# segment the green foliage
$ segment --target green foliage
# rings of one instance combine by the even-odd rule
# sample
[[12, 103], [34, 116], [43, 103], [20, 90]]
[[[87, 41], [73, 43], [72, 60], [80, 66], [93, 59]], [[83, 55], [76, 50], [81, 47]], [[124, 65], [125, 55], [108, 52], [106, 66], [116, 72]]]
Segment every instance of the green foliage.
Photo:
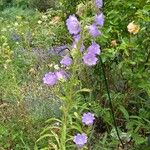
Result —
[[[104, 82], [103, 74], [100, 63], [91, 68], [85, 67], [79, 60], [81, 56], [75, 52], [71, 52], [72, 57], [76, 61], [73, 66], [69, 70], [72, 78], [67, 82], [60, 82], [57, 87], [51, 88], [41, 85], [43, 74], [48, 71], [54, 71], [55, 64], [58, 64], [59, 58], [58, 56], [49, 55], [48, 51], [54, 46], [68, 44], [71, 48], [72, 40], [65, 26], [65, 21], [68, 15], [76, 13], [83, 27], [85, 39], [84, 44], [87, 48], [91, 42], [91, 37], [87, 34], [87, 30], [86, 26], [90, 25], [94, 19], [93, 17], [94, 13], [93, 3], [90, 1], [77, 1], [63, 0], [59, 1], [48, 0], [44, 1], [34, 0], [11, 0], [13, 1], [0, 0], [0, 9], [6, 9], [0, 13], [0, 79], [0, 145], [2, 149], [41, 149], [45, 147], [56, 149], [76, 149], [72, 141], [74, 135], [78, 132], [80, 133], [85, 132], [89, 137], [88, 145], [85, 149], [102, 150], [118, 149], [119, 141], [115, 132]], [[105, 0], [103, 10], [105, 17], [105, 23], [101, 31], [103, 35], [94, 40], [101, 45], [101, 55], [108, 82], [120, 136], [126, 146], [126, 149], [147, 149], [147, 137], [150, 132], [150, 107], [150, 77], [149, 22], [150, 22], [149, 15], [150, 8], [148, 0], [130, 0], [126, 1], [118, 0], [109, 1]], [[82, 114], [87, 111], [95, 112], [96, 119], [94, 127], [89, 129], [81, 123]], [[131, 23], [140, 27], [136, 34], [130, 33], [127, 27]], [[41, 11], [47, 11], [44, 13], [29, 9], [22, 10], [26, 7], [35, 8]], [[9, 6], [16, 6], [12, 8], [5, 8]]]
[[56, 5], [58, 5], [58, 1], [56, 0], [29, 0], [29, 2], [28, 2], [30, 7], [38, 9], [40, 11], [44, 11], [44, 12], [48, 9], [52, 8], [56, 8]]

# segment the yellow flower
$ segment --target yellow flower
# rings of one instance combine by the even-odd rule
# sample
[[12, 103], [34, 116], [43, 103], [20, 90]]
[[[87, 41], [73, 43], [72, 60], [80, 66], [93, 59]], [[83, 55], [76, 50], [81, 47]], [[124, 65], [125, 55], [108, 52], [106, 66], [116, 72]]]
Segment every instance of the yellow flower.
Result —
[[134, 22], [132, 22], [128, 24], [127, 28], [129, 33], [137, 34], [138, 33], [140, 29], [139, 25], [134, 24]]

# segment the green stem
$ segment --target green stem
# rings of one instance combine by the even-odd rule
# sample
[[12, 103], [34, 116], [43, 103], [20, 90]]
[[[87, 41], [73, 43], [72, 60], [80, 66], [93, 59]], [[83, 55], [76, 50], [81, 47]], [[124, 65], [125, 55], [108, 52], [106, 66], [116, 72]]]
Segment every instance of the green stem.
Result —
[[65, 106], [63, 109], [63, 116], [64, 114], [63, 119], [62, 124], [63, 122], [62, 126], [62, 130], [61, 133], [62, 131], [61, 136], [61, 150], [66, 150], [66, 138], [67, 130], [66, 132], [67, 126], [67, 112]]
[[104, 81], [107, 93], [109, 101], [109, 103], [111, 111], [112, 117], [114, 124], [114, 125], [118, 138], [121, 143], [123, 148], [124, 148], [124, 145], [120, 137], [119, 132], [117, 127], [116, 118], [115, 120], [115, 115], [112, 102], [109, 89], [107, 80], [105, 71], [101, 57], [100, 58], [101, 66], [103, 73]]

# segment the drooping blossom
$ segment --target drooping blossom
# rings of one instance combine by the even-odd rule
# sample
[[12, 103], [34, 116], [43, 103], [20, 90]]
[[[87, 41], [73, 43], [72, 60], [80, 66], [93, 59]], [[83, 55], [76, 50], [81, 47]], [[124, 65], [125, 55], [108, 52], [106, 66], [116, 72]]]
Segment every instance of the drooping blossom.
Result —
[[80, 134], [77, 134], [76, 137], [75, 135], [73, 140], [74, 142], [77, 146], [78, 148], [82, 148], [87, 142], [87, 135], [84, 133]]
[[83, 57], [83, 60], [85, 64], [89, 66], [93, 66], [96, 65], [96, 64], [98, 60], [98, 59], [95, 54], [89, 53], [85, 53]]
[[63, 57], [63, 58], [60, 62], [60, 64], [66, 67], [71, 65], [72, 63], [72, 59], [68, 56], [67, 56]]
[[63, 70], [62, 70], [55, 72], [56, 75], [58, 80], [66, 80], [67, 78], [67, 73]]
[[95, 0], [95, 6], [98, 8], [102, 8], [103, 4], [103, 0]]
[[96, 14], [95, 17], [95, 21], [96, 25], [98, 25], [103, 26], [104, 24], [104, 17], [103, 13], [99, 14]]
[[90, 25], [88, 29], [89, 29], [89, 32], [92, 37], [96, 37], [102, 34], [100, 33], [102, 32], [100, 32], [95, 24], [91, 24], [93, 25]]
[[95, 54], [99, 55], [100, 53], [100, 46], [95, 42], [93, 42], [91, 46], [88, 47], [88, 53]]
[[57, 77], [55, 73], [51, 72], [50, 72], [46, 74], [45, 75], [43, 78], [43, 83], [49, 85], [53, 86], [54, 85], [55, 85], [57, 81]]
[[95, 119], [94, 114], [90, 113], [89, 111], [88, 113], [84, 113], [82, 117], [82, 122], [87, 125], [93, 125]]
[[66, 24], [70, 34], [75, 34], [75, 35], [79, 33], [81, 29], [80, 24], [75, 15], [70, 15], [68, 19], [66, 20]]

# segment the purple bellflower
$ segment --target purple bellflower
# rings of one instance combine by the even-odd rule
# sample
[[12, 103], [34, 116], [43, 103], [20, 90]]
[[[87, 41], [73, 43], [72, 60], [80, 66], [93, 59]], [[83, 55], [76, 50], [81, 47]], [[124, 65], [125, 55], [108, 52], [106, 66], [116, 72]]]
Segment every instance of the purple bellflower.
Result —
[[55, 85], [57, 81], [57, 77], [55, 73], [51, 72], [50, 72], [46, 74], [45, 75], [43, 78], [43, 83], [51, 86]]
[[93, 25], [90, 25], [88, 29], [89, 29], [89, 32], [92, 37], [96, 37], [102, 34], [100, 33], [102, 32], [100, 32], [95, 24], [91, 24]]
[[95, 21], [96, 25], [103, 26], [104, 24], [104, 16], [102, 12], [101, 14], [97, 14], [95, 17]]
[[67, 56], [63, 57], [63, 58], [60, 62], [60, 64], [66, 67], [70, 66], [72, 63], [72, 59], [68, 56]]
[[103, 0], [95, 0], [95, 4], [97, 8], [102, 8], [103, 4]]
[[95, 54], [89, 53], [85, 53], [83, 57], [83, 59], [84, 63], [88, 66], [92, 66], [96, 65], [96, 64], [98, 60], [98, 59]]
[[66, 20], [66, 24], [70, 34], [75, 34], [75, 35], [79, 33], [81, 29], [80, 24], [75, 15], [70, 15], [68, 19]]
[[81, 133], [83, 134], [78, 134], [75, 136], [74, 137], [73, 141], [74, 141], [78, 148], [82, 148], [87, 142], [87, 137], [85, 133]]
[[88, 53], [94, 54], [97, 55], [95, 54], [100, 55], [100, 46], [95, 42], [93, 42], [91, 46], [88, 47]]
[[67, 78], [67, 73], [63, 70], [62, 70], [55, 72], [56, 75], [58, 80], [66, 80]]

